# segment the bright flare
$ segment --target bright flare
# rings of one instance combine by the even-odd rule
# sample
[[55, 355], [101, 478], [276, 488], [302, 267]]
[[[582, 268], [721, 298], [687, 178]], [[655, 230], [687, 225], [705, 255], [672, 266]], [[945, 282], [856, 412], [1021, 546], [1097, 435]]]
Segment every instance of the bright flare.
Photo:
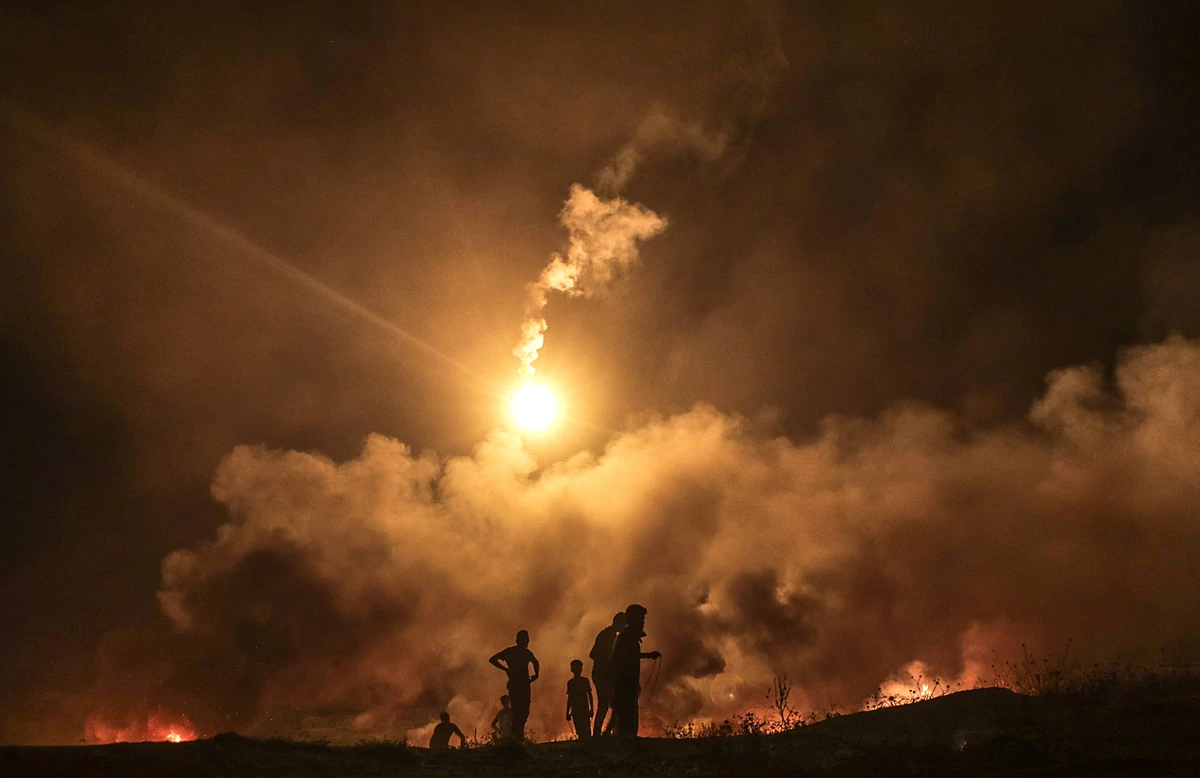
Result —
[[545, 387], [534, 383], [526, 383], [513, 397], [511, 405], [511, 414], [516, 423], [521, 427], [532, 430], [541, 430], [550, 425], [557, 417], [558, 405], [553, 393]]

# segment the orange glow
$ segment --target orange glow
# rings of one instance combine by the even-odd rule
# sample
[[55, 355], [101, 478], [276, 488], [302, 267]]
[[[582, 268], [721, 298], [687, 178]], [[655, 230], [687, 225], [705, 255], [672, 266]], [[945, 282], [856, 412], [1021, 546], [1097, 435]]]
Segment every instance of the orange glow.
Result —
[[932, 676], [931, 668], [922, 661], [913, 661], [906, 665], [897, 675], [881, 684], [878, 691], [864, 703], [864, 709], [870, 709], [919, 702], [949, 693], [954, 684], [946, 685]]
[[145, 721], [126, 721], [115, 725], [99, 715], [94, 715], [86, 722], [85, 742], [103, 744], [122, 742], [163, 742], [180, 743], [197, 739], [197, 734], [184, 715], [150, 714]]
[[552, 424], [558, 416], [558, 404], [554, 394], [543, 385], [527, 382], [513, 396], [510, 407], [510, 412], [514, 421], [521, 427], [530, 430], [543, 430]]

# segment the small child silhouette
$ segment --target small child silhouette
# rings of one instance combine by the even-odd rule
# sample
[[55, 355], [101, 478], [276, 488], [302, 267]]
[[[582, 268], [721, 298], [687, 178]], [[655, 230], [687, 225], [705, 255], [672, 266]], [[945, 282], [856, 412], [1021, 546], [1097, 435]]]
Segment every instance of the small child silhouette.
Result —
[[594, 711], [594, 704], [591, 684], [587, 678], [582, 676], [583, 663], [578, 658], [569, 663], [573, 676], [567, 683], [567, 700], [566, 719], [574, 723], [577, 736], [581, 741], [592, 735], [591, 723]]
[[496, 714], [491, 723], [492, 728], [497, 737], [503, 742], [508, 742], [511, 738], [513, 719], [513, 711], [511, 705], [511, 699], [509, 695], [503, 695], [500, 699], [502, 707]]

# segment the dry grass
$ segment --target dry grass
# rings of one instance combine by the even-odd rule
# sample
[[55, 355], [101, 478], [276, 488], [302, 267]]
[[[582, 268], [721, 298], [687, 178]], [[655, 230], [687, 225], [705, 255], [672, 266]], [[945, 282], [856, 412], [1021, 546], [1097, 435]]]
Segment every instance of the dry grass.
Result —
[[566, 777], [585, 776], [719, 776], [1009, 775], [1018, 772], [1045, 775], [1200, 775], [1200, 741], [1195, 736], [1195, 722], [1200, 719], [1200, 675], [1191, 667], [1146, 667], [1127, 662], [1085, 666], [1072, 660], [1069, 651], [1037, 659], [1026, 651], [1019, 661], [995, 664], [993, 680], [1008, 687], [928, 694], [937, 681], [915, 678], [912, 699], [897, 693], [871, 710], [846, 715], [834, 709], [802, 716], [791, 703], [791, 683], [780, 675], [757, 707], [727, 721], [700, 726], [678, 725], [667, 738], [624, 742], [616, 737], [512, 747], [476, 741], [475, 747], [435, 752], [396, 741], [368, 741], [352, 746], [251, 739], [230, 735], [184, 744], [153, 743], [61, 748], [0, 748], [0, 774], [27, 776], [188, 776], [353, 778], [480, 776]]

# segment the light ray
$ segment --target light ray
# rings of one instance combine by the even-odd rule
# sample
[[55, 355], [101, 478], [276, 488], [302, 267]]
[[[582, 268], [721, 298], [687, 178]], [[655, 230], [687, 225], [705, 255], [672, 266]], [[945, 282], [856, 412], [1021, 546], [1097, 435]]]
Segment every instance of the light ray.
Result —
[[30, 112], [0, 100], [0, 113], [10, 125], [69, 157], [94, 174], [167, 210], [215, 240], [261, 263], [296, 284], [392, 335], [409, 346], [435, 358], [478, 381], [483, 381], [483, 377], [465, 364], [443, 352], [433, 345], [336, 290], [203, 211], [185, 202], [165, 189], [112, 160], [93, 148], [70, 137]]

